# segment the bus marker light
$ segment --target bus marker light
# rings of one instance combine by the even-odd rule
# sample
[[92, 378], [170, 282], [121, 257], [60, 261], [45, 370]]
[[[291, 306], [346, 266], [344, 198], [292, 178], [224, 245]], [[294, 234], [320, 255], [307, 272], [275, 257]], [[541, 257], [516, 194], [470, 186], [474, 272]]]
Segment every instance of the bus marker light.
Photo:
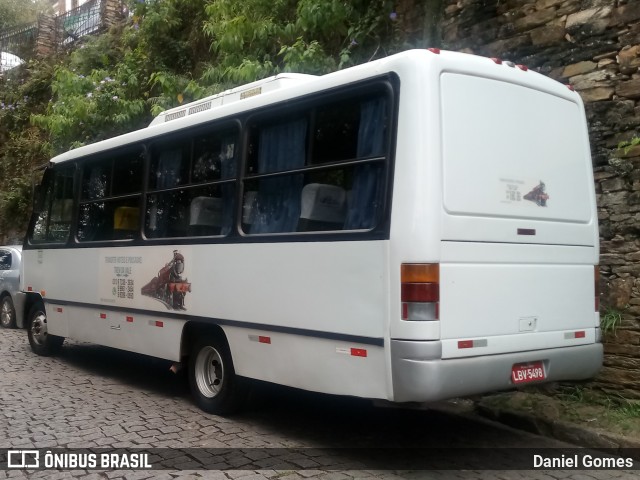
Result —
[[56, 310], [58, 313], [62, 313], [63, 312], [63, 308], [61, 307], [57, 307]]
[[523, 71], [527, 71], [529, 70], [527, 66], [526, 65], [518, 64], [517, 67], [518, 68]]
[[461, 349], [471, 348], [486, 347], [488, 346], [488, 340], [486, 339], [478, 339], [474, 340], [464, 340], [458, 341], [458, 348]]
[[267, 336], [251, 335], [249, 335], [249, 340], [255, 342], [266, 344], [271, 344], [271, 337]]
[[165, 324], [161, 321], [155, 321], [154, 325], [157, 327], [158, 327], [162, 328], [164, 325]]
[[573, 332], [565, 332], [564, 337], [567, 340], [569, 340], [581, 338], [586, 338], [586, 331], [577, 331]]
[[108, 316], [104, 313], [100, 313], [100, 318], [102, 319], [106, 319], [107, 317]]
[[491, 60], [495, 63], [499, 65], [503, 64], [502, 63], [502, 60], [498, 58], [494, 57], [492, 57]]
[[132, 316], [127, 316], [126, 319], [127, 322], [132, 323], [134, 320]]
[[354, 356], [358, 357], [362, 357], [364, 358], [368, 356], [368, 352], [366, 349], [350, 347], [344, 348], [346, 347], [336, 347], [336, 353], [339, 354]]
[[440, 54], [441, 52], [442, 51], [438, 48], [428, 48], [427, 50], [432, 53], [436, 54]]

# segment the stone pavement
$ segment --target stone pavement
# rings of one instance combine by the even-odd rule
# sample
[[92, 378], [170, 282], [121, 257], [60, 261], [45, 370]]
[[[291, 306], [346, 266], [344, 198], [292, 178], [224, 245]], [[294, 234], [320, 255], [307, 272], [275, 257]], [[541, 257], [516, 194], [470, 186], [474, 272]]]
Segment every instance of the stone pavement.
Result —
[[[571, 445], [503, 427], [493, 422], [449, 412], [375, 408], [366, 400], [318, 395], [265, 385], [256, 385], [253, 399], [245, 413], [227, 418], [204, 414], [192, 404], [184, 378], [170, 374], [168, 362], [88, 344], [66, 342], [61, 355], [53, 358], [37, 357], [30, 350], [23, 330], [0, 330], [0, 449], [111, 448], [164, 449], [165, 455], [182, 449], [236, 449], [226, 466], [229, 470], [193, 470], [194, 463], [185, 462], [178, 470], [0, 470], [0, 480], [18, 478], [132, 480], [151, 478], [170, 479], [212, 478], [219, 479], [349, 480], [355, 478], [390, 479], [503, 479], [580, 480], [637, 478], [636, 472], [621, 470], [597, 470], [510, 471], [509, 448], [538, 449], [563, 448]], [[417, 470], [414, 457], [405, 466], [382, 456], [389, 447], [396, 452], [421, 452], [415, 449], [444, 449], [449, 456], [455, 447], [498, 452], [482, 469], [473, 466], [466, 454], [454, 459], [457, 470]], [[266, 448], [294, 450], [307, 458], [299, 458], [288, 468], [253, 468], [259, 461], [249, 462], [237, 454], [247, 448], [250, 455], [263, 454]], [[345, 468], [328, 465], [318, 456], [321, 448], [362, 448], [359, 454], [344, 463]]]

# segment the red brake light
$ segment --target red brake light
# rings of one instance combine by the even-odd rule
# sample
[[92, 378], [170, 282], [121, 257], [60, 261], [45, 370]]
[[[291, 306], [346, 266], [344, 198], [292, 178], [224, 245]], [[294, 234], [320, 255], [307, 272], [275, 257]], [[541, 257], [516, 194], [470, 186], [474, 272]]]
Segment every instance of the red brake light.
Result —
[[434, 283], [408, 283], [406, 284], [402, 284], [401, 289], [401, 300], [404, 302], [437, 302], [439, 299], [439, 285]]

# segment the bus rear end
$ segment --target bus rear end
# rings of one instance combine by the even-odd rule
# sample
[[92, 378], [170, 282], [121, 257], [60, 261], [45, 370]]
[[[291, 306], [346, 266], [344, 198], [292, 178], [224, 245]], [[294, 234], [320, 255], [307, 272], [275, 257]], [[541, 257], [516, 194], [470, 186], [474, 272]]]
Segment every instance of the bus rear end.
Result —
[[[414, 240], [425, 244], [394, 255], [399, 311], [392, 323], [390, 343], [394, 401], [431, 401], [553, 381], [585, 379], [594, 376], [602, 364], [598, 309], [598, 229], [589, 145], [583, 106], [577, 93], [529, 70], [473, 57], [468, 64], [463, 56], [453, 55], [435, 61], [432, 71], [439, 91], [429, 109], [438, 116], [437, 126], [431, 121], [424, 152], [431, 152], [427, 167], [414, 171], [431, 193], [416, 195], [413, 223], [420, 221], [424, 227], [414, 229]], [[430, 199], [430, 205], [420, 205], [421, 198]]]

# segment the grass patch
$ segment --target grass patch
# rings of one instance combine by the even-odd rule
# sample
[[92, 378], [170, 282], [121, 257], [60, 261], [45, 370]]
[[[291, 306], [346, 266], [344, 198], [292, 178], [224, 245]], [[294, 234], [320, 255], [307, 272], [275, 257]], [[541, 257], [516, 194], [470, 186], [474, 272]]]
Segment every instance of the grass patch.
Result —
[[640, 401], [629, 400], [615, 394], [609, 394], [590, 388], [586, 385], [578, 384], [559, 386], [552, 391], [534, 388], [487, 396], [480, 402], [485, 405], [507, 411], [519, 412], [552, 421], [563, 421], [609, 433], [623, 435], [636, 438], [640, 441]]
[[616, 331], [622, 323], [622, 314], [618, 311], [614, 309], [607, 308], [604, 313], [601, 317], [600, 323], [601, 329], [603, 336], [611, 334], [615, 335]]

